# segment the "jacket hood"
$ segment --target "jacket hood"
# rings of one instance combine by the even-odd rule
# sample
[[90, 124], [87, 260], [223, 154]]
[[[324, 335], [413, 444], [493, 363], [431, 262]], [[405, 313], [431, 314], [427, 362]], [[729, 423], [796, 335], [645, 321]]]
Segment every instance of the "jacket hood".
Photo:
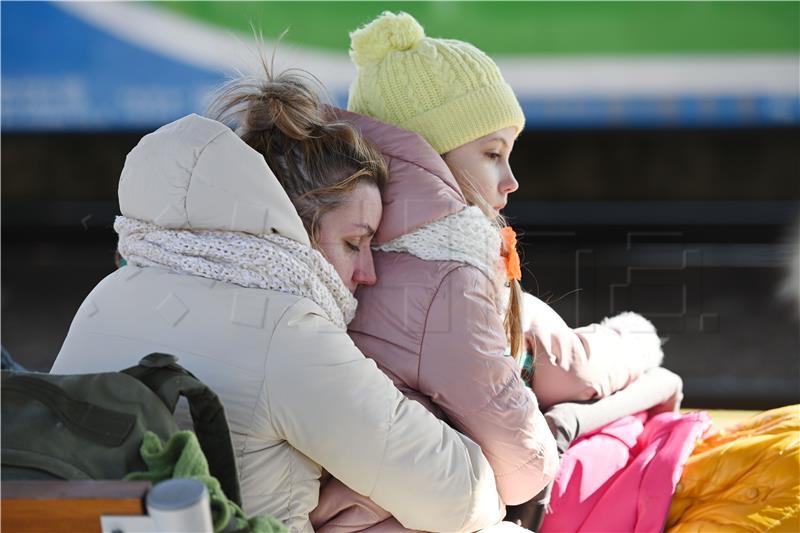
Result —
[[276, 233], [310, 247], [310, 242], [301, 220], [289, 198], [262, 156], [246, 144], [227, 126], [217, 121], [192, 114], [164, 126], [142, 138], [128, 155], [121, 175], [118, 190], [121, 214], [171, 229], [235, 231], [258, 235]]
[[374, 238], [374, 243], [380, 245], [412, 231], [424, 225], [461, 210], [468, 205], [452, 173], [442, 157], [418, 134], [379, 121], [370, 117], [342, 110], [336, 110], [341, 118], [355, 125], [367, 139], [382, 152], [389, 171], [388, 181], [383, 192], [383, 218]]

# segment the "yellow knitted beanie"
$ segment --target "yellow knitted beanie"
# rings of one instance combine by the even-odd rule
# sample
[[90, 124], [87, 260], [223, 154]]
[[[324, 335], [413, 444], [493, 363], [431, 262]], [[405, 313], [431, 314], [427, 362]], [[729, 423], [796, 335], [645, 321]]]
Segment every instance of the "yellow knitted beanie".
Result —
[[348, 109], [420, 134], [441, 154], [506, 127], [513, 126], [520, 132], [524, 126], [524, 114], [511, 88], [503, 79], [496, 64], [484, 53], [470, 44], [462, 41], [426, 37], [422, 27], [410, 14], [385, 12], [370, 23], [351, 33], [351, 57], [357, 68], [357, 75], [350, 89]]

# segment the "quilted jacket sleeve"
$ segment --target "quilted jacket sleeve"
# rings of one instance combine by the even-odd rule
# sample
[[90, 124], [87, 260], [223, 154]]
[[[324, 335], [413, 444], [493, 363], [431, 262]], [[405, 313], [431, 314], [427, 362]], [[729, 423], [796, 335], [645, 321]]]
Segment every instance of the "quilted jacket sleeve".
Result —
[[478, 269], [462, 265], [445, 276], [430, 306], [420, 353], [419, 390], [429, 397], [447, 416], [452, 425], [476, 441], [481, 447], [493, 468], [499, 494], [507, 505], [516, 505], [529, 500], [548, 484], [555, 474], [558, 462], [555, 442], [534, 396], [521, 380], [517, 363], [510, 357], [504, 355], [506, 342], [502, 318], [491, 296], [493, 290], [488, 279]]
[[505, 511], [498, 497], [492, 469], [476, 444], [436, 418], [419, 403], [406, 399], [372, 361], [362, 355], [345, 332], [337, 329], [319, 314], [319, 309], [308, 301], [301, 301], [278, 326], [271, 345], [265, 384], [267, 405], [275, 430], [292, 445], [353, 490], [370, 498], [408, 528], [429, 531], [465, 531], [476, 530], [499, 521]]
[[533, 388], [543, 408], [548, 408], [557, 403], [606, 397], [625, 387], [648, 369], [659, 366], [663, 357], [660, 340], [653, 325], [642, 316], [634, 313], [622, 313], [599, 323], [573, 329], [548, 305], [532, 295], [525, 293], [523, 297], [523, 326], [525, 330], [526, 341], [533, 351], [535, 363], [533, 379]]

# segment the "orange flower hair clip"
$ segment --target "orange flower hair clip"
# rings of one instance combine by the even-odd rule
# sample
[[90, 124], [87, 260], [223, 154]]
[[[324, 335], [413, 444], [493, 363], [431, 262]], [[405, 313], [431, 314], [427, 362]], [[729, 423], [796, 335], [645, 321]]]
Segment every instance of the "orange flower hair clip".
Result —
[[516, 249], [517, 243], [517, 237], [515, 231], [509, 226], [505, 226], [500, 232], [503, 244], [503, 249], [501, 254], [504, 259], [507, 279], [508, 281], [517, 280], [521, 280], [521, 270], [520, 259]]

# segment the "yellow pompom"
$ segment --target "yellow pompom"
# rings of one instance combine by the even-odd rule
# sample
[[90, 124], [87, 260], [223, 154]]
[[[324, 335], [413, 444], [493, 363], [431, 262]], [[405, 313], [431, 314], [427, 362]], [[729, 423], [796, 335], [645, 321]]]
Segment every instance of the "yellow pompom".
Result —
[[350, 34], [351, 40], [350, 56], [357, 66], [364, 66], [371, 63], [379, 62], [391, 51], [402, 51], [411, 49], [425, 37], [424, 29], [414, 17], [407, 13], [403, 12], [396, 14], [387, 11], [368, 24]]

